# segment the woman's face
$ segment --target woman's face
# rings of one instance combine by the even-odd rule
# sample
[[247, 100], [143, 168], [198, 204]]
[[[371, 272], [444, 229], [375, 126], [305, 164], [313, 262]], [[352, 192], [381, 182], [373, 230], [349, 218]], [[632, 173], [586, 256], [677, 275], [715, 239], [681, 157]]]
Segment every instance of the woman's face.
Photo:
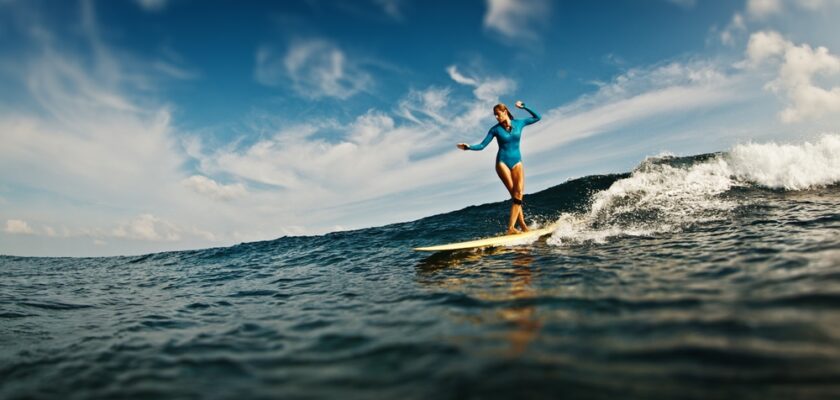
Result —
[[503, 110], [495, 110], [494, 113], [496, 118], [499, 123], [508, 123], [510, 120], [508, 114]]

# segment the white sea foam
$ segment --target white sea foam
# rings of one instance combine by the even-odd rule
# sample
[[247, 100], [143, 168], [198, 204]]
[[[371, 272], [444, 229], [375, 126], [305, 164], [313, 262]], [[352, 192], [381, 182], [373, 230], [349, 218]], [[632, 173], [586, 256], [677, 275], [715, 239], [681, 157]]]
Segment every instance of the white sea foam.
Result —
[[627, 178], [616, 181], [609, 188], [594, 195], [589, 209], [586, 213], [560, 215], [559, 226], [547, 243], [557, 245], [572, 242], [604, 242], [613, 236], [644, 236], [666, 231], [677, 231], [689, 225], [726, 218], [740, 200], [722, 195], [734, 187], [756, 185], [773, 189], [800, 190], [822, 187], [840, 182], [840, 135], [824, 135], [816, 143], [786, 144], [769, 143], [763, 144], [749, 143], [736, 146], [731, 150], [703, 161], [682, 166], [668, 162], [675, 157], [666, 155], [646, 158]]
[[791, 190], [800, 190], [825, 186], [840, 182], [840, 134], [825, 134], [815, 143], [807, 142], [800, 144], [778, 144], [774, 143], [760, 144], [751, 143], [737, 146], [726, 155], [734, 176], [740, 180], [771, 188]]

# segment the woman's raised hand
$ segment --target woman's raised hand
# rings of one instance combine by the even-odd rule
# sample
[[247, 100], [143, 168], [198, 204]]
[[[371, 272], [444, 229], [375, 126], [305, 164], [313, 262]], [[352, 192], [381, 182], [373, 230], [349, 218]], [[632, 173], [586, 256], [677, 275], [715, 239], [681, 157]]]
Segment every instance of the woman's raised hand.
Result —
[[520, 100], [519, 100], [515, 102], [515, 105], [516, 107], [521, 109], [524, 108], [524, 103]]
[[459, 143], [456, 145], [459, 149], [464, 150], [468, 150], [470, 146], [465, 143]]

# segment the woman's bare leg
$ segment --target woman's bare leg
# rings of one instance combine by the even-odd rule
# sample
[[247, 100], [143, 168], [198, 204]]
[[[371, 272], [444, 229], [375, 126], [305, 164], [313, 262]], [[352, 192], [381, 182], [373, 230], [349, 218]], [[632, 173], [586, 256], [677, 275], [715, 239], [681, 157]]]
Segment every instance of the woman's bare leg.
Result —
[[[496, 166], [497, 173], [511, 196], [511, 198], [516, 198], [514, 188], [514, 182], [511, 171], [504, 163], [500, 162]], [[511, 234], [520, 232], [514, 227], [521, 212], [521, 205], [516, 204], [512, 204], [508, 228], [507, 232]], [[517, 164], [514, 168], [521, 167], [521, 164]], [[521, 194], [519, 198], [521, 200]]]
[[[523, 164], [520, 162], [515, 165], [511, 171], [511, 173], [513, 184], [513, 192], [512, 197], [521, 201], [523, 199], [524, 191], [524, 183], [525, 177]], [[519, 210], [517, 220], [523, 232], [524, 231], [529, 231], [524, 219], [524, 211], [521, 205], [517, 205]]]

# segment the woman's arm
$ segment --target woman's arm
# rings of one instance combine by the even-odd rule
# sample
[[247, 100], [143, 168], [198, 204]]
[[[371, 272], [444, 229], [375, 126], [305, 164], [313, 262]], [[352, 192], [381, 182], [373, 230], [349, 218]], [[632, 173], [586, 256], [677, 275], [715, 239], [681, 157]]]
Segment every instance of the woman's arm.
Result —
[[531, 118], [527, 118], [524, 120], [525, 124], [525, 125], [529, 125], [539, 121], [541, 120], [541, 116], [536, 112], [524, 105], [523, 104], [523, 109], [529, 112], [532, 116]]
[[530, 113], [533, 116], [524, 120], [525, 125], [529, 125], [539, 121], [541, 120], [541, 116], [536, 112], [526, 106], [525, 105], [522, 101], [518, 101], [515, 103], [516, 107], [523, 109]]
[[483, 141], [479, 144], [473, 145], [468, 145], [466, 149], [471, 150], [479, 151], [484, 149], [492, 140], [494, 136], [493, 134], [493, 130], [491, 129], [487, 134]]

